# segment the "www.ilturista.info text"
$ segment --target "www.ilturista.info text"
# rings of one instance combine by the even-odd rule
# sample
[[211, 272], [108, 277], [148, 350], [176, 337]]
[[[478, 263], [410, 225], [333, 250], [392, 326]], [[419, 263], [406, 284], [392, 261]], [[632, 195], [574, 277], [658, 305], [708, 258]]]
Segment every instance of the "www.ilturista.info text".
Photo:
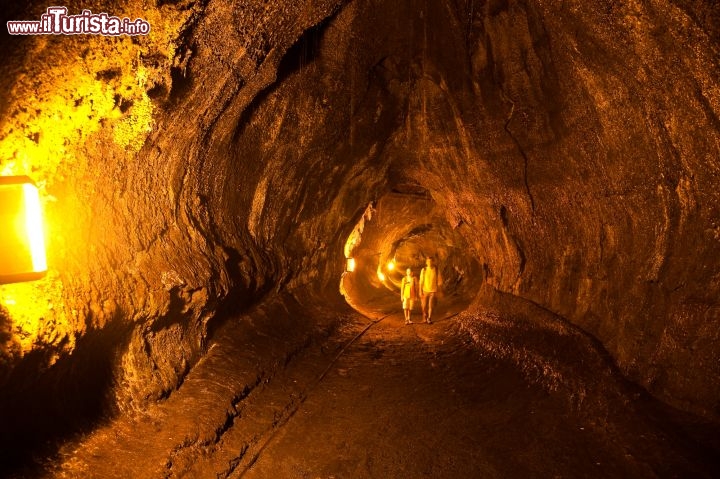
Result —
[[7, 21], [9, 35], [43, 35], [54, 34], [73, 35], [84, 34], [114, 36], [125, 35], [147, 35], [150, 31], [150, 23], [140, 18], [133, 20], [112, 16], [106, 13], [93, 14], [90, 10], [83, 10], [79, 15], [67, 15], [67, 7], [49, 7], [39, 20], [31, 21]]

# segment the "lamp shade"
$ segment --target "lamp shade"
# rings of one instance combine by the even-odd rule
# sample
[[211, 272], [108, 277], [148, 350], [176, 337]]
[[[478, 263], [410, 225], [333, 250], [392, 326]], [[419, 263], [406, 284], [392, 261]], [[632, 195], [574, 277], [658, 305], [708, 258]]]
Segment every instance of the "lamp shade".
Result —
[[42, 218], [38, 188], [28, 176], [7, 176], [0, 178], [0, 284], [35, 280], [41, 278], [46, 273], [47, 269]]

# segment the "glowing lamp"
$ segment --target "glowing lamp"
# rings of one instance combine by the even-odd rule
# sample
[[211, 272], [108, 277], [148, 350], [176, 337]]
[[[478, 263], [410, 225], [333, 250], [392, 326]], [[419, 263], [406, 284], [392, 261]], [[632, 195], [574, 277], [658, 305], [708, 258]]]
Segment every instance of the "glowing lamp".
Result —
[[41, 209], [38, 189], [29, 177], [25, 176], [0, 177], [0, 284], [34, 280], [43, 277], [47, 270]]
[[390, 260], [392, 261], [388, 262], [387, 267], [388, 271], [393, 271], [395, 268], [395, 262], [394, 260]]
[[353, 272], [355, 269], [356, 264], [355, 263], [355, 259], [353, 258], [347, 258], [346, 265], [346, 271], [351, 272]]
[[377, 274], [378, 277], [380, 281], [385, 281], [386, 277], [384, 273], [382, 271], [378, 271]]

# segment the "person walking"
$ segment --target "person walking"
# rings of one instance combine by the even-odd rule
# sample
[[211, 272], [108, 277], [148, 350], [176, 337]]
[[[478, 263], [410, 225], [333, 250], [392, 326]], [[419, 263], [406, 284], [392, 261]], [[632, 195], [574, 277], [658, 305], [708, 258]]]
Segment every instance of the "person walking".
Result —
[[418, 298], [418, 284], [417, 279], [411, 269], [409, 267], [406, 271], [406, 276], [404, 276], [401, 282], [400, 294], [403, 310], [404, 310], [405, 324], [411, 324], [411, 312], [413, 308], [415, 300]]
[[420, 282], [420, 289], [421, 307], [424, 321], [431, 325], [431, 320], [433, 308], [436, 301], [435, 297], [441, 283], [440, 273], [434, 263], [434, 259], [430, 257], [426, 259], [426, 266], [421, 270], [419, 284]]

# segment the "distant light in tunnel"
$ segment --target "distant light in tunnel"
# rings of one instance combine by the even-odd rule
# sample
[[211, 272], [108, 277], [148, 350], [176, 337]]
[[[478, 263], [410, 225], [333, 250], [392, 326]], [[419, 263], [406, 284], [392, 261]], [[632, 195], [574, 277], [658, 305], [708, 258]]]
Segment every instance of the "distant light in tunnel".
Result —
[[389, 271], [393, 271], [395, 268], [395, 260], [391, 260], [387, 265], [387, 270]]
[[347, 258], [346, 265], [346, 271], [351, 272], [353, 272], [354, 271], [356, 266], [355, 259], [353, 258]]
[[30, 178], [26, 176], [0, 177], [0, 284], [34, 280], [42, 277], [47, 269], [41, 207], [38, 190]]

